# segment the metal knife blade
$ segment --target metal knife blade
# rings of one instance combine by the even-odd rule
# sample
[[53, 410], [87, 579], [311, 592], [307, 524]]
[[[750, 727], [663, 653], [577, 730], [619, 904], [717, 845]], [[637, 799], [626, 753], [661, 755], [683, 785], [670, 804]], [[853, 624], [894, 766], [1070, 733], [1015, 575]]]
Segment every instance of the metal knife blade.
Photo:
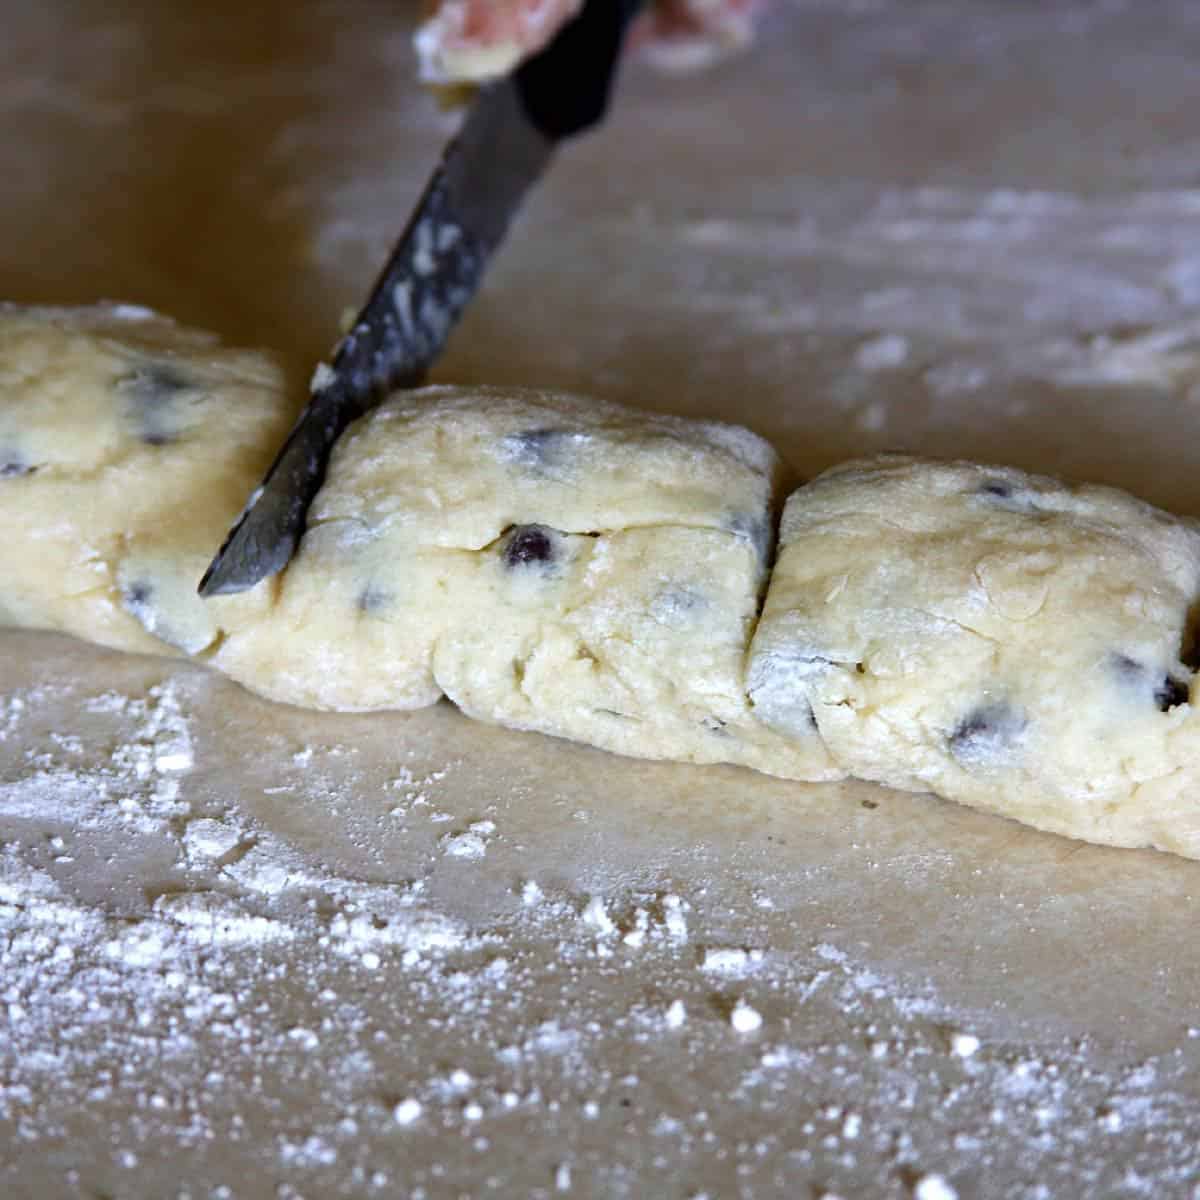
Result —
[[478, 287], [488, 261], [500, 243], [526, 192], [546, 168], [559, 141], [595, 124], [604, 114], [625, 28], [641, 3], [636, 0], [589, 0], [579, 15], [510, 78], [485, 86], [477, 96], [457, 136], [448, 145], [417, 206], [352, 329], [337, 346], [331, 367], [324, 364], [314, 373], [310, 401], [267, 474], [201, 580], [198, 589], [203, 597], [242, 591], [283, 568], [292, 557], [305, 526], [308, 507], [323, 481], [329, 455], [340, 433], [393, 388], [418, 386]]

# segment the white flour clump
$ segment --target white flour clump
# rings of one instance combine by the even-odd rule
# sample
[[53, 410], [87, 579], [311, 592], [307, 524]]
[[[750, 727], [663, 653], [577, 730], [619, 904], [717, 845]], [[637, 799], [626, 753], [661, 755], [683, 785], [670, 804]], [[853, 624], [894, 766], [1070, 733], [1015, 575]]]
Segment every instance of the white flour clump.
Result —
[[915, 1184], [914, 1193], [915, 1200], [957, 1200], [958, 1194], [956, 1190], [948, 1184], [942, 1176], [935, 1174], [931, 1174], [923, 1177]]
[[[26, 756], [23, 773], [0, 784], [0, 816], [63, 819], [76, 828], [160, 832], [169, 820], [187, 811], [180, 801], [179, 775], [191, 769], [194, 761], [192, 739], [173, 683], [151, 688], [143, 699], [107, 693], [85, 701], [84, 712], [113, 717], [133, 726], [131, 734], [112, 749], [107, 761], [96, 765], [86, 753], [87, 748], [77, 736], [50, 733], [46, 749]], [[5, 710], [10, 728], [27, 708], [23, 696], [11, 696]], [[38, 698], [45, 704], [50, 697], [44, 693]]]
[[740, 998], [730, 1012], [730, 1023], [738, 1033], [749, 1033], [757, 1031], [762, 1027], [763, 1019], [760, 1013]]
[[970, 1058], [980, 1049], [980, 1038], [970, 1034], [958, 1032], [951, 1037], [951, 1052], [959, 1058]]

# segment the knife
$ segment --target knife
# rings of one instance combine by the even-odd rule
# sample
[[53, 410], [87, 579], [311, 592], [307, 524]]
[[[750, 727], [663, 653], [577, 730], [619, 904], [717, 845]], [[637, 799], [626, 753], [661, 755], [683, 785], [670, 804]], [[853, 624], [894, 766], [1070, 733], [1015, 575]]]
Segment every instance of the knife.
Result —
[[525, 194], [545, 170], [559, 143], [597, 123], [605, 113], [625, 32], [642, 0], [587, 0], [580, 13], [543, 49], [506, 78], [482, 87], [456, 136], [447, 146], [398, 242], [351, 329], [335, 348], [331, 366], [322, 362], [313, 375], [307, 407], [202, 578], [198, 590], [204, 597], [246, 590], [287, 566], [304, 532], [308, 507], [322, 484], [332, 447], [345, 428], [395, 389], [419, 386], [477, 288]]

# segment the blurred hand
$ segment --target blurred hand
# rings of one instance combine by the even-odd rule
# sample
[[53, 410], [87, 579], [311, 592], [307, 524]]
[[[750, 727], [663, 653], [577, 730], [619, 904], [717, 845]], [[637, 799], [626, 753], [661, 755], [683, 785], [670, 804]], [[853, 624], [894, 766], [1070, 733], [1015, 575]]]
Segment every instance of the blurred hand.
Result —
[[[543, 47], [582, 6], [583, 0], [434, 0], [415, 37], [423, 80], [445, 84], [482, 82], [508, 73], [525, 58]], [[752, 34], [754, 17], [767, 0], [655, 0], [631, 30], [631, 44], [642, 48], [654, 62], [678, 70], [702, 65], [726, 52], [746, 45]]]

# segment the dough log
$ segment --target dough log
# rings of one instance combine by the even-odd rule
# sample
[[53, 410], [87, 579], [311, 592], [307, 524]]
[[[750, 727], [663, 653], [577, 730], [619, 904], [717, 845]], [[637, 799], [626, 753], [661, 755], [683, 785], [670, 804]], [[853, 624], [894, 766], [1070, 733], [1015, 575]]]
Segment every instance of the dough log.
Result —
[[277, 701], [340, 710], [409, 709], [448, 697], [470, 716], [644, 757], [742, 765], [797, 780], [859, 776], [899, 788], [928, 791], [1060, 833], [1114, 845], [1159, 847], [1200, 859], [1200, 720], [1193, 705], [1200, 527], [1105, 487], [1075, 487], [1008, 469], [889, 456], [832, 469], [788, 498], [772, 573], [780, 467], [771, 447], [748, 431], [545, 392], [437, 387], [397, 395], [350, 428], [338, 444], [297, 555], [283, 573], [242, 595], [201, 601], [195, 582], [296, 416], [280, 370], [265, 355], [235, 350], [141, 310], [112, 306], [81, 310], [0, 309], [0, 535], [6, 548], [0, 623], [60, 630], [125, 650], [192, 655]]

